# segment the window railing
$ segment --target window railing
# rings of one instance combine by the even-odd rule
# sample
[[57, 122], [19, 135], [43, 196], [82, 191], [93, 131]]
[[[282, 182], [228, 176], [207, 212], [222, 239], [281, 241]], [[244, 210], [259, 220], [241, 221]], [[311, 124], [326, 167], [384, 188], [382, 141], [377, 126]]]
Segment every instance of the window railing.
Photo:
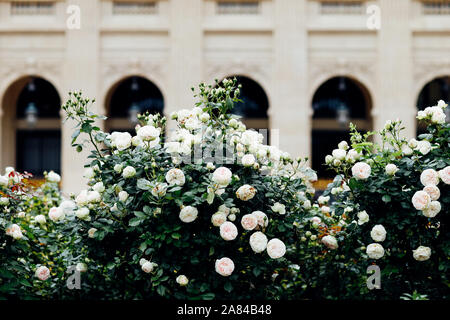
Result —
[[229, 15], [242, 14], [259, 14], [260, 8], [260, 1], [217, 1], [217, 14], [224, 15], [231, 14]]
[[450, 1], [428, 1], [430, 2], [426, 2], [422, 3], [422, 10], [423, 14], [428, 15], [449, 15], [450, 13]]
[[11, 15], [51, 15], [55, 14], [55, 2], [43, 1], [28, 2], [22, 1], [15, 1], [11, 3], [10, 9]]
[[144, 15], [157, 14], [158, 9], [156, 1], [150, 1], [146, 2], [140, 1], [132, 2], [134, 1], [113, 1], [113, 15]]
[[321, 14], [356, 14], [354, 15], [364, 14], [364, 5], [363, 1], [336, 1], [330, 2], [321, 2]]

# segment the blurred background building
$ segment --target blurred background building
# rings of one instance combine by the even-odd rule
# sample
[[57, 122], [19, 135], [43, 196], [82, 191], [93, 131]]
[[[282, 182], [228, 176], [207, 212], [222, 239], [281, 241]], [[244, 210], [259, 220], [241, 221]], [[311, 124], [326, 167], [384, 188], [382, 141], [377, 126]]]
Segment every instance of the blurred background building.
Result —
[[[434, 105], [438, 99], [450, 101], [450, 0], [135, 0], [50, 0], [30, 1], [0, 0], [0, 80], [1, 126], [0, 131], [1, 167], [11, 165], [22, 171], [26, 170], [37, 175], [52, 169], [62, 174], [64, 191], [79, 191], [83, 182], [82, 174], [86, 153], [78, 154], [70, 145], [73, 124], [63, 122], [60, 106], [70, 90], [82, 90], [87, 96], [96, 98], [95, 110], [110, 117], [101, 125], [108, 130], [132, 130], [138, 112], [149, 110], [167, 115], [181, 108], [190, 108], [194, 102], [190, 88], [202, 81], [213, 83], [214, 79], [236, 76], [243, 85], [242, 96], [244, 102], [234, 110], [243, 117], [248, 127], [270, 129], [270, 141], [295, 156], [307, 156], [322, 178], [330, 175], [323, 170], [324, 157], [342, 140], [348, 137], [348, 123], [353, 122], [362, 130], [381, 129], [387, 119], [402, 118], [407, 128], [405, 134], [411, 138], [418, 130], [415, 117], [418, 108]], [[77, 28], [77, 7], [80, 11], [81, 25]]]

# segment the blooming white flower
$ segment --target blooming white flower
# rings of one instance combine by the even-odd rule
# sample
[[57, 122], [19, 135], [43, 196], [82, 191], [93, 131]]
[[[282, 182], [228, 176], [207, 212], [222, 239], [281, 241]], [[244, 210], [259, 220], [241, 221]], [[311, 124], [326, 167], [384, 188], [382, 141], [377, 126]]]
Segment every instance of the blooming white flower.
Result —
[[269, 256], [273, 259], [277, 259], [282, 257], [285, 255], [286, 251], [286, 247], [284, 243], [280, 240], [276, 238], [270, 240], [267, 244], [267, 252]]
[[431, 248], [423, 246], [419, 246], [416, 250], [412, 250], [414, 259], [418, 261], [425, 261], [429, 259], [431, 255]]
[[143, 263], [141, 267], [141, 268], [145, 273], [149, 273], [153, 271], [154, 269], [154, 265], [155, 267], [154, 263], [153, 263], [149, 261], [148, 261], [144, 263]]
[[320, 217], [315, 216], [311, 218], [311, 222], [313, 227], [318, 227], [322, 221]]
[[232, 214], [228, 215], [227, 219], [228, 217], [228, 221], [229, 220], [233, 222], [236, 220], [236, 215], [235, 214]]
[[372, 239], [377, 242], [383, 242], [386, 238], [386, 231], [383, 225], [379, 224], [373, 227], [370, 234]]
[[399, 169], [398, 168], [395, 164], [390, 164], [392, 163], [388, 164], [387, 164], [385, 168], [385, 171], [387, 175], [394, 176]]
[[431, 199], [430, 195], [427, 192], [423, 191], [417, 191], [412, 198], [412, 203], [414, 207], [418, 210], [423, 210], [427, 208], [429, 206]]
[[245, 214], [241, 219], [241, 223], [242, 227], [246, 230], [252, 230], [257, 227], [258, 223], [258, 220], [256, 216], [252, 214]]
[[88, 268], [87, 264], [85, 263], [80, 263], [82, 262], [76, 264], [76, 270], [79, 272], [86, 272]]
[[189, 281], [187, 277], [184, 275], [180, 275], [176, 278], [176, 282], [181, 286], [185, 286], [187, 285]]
[[444, 109], [449, 105], [443, 100], [439, 100], [437, 106], [443, 109]]
[[139, 262], [140, 266], [142, 267], [143, 264], [147, 262], [148, 262], [148, 260], [144, 258], [141, 258]]
[[311, 201], [309, 200], [305, 200], [303, 203], [303, 208], [308, 209], [312, 208], [311, 207]]
[[267, 215], [264, 212], [260, 211], [255, 211], [251, 213], [257, 218], [258, 224], [259, 226], [263, 227], [267, 227], [269, 222], [268, 219]]
[[352, 175], [358, 180], [364, 180], [368, 178], [370, 176], [371, 172], [371, 168], [367, 163], [361, 162], [357, 162], [352, 168]]
[[20, 226], [16, 224], [13, 224], [7, 228], [6, 231], [6, 235], [10, 236], [17, 240], [21, 239], [23, 236]]
[[252, 154], [247, 154], [242, 157], [241, 161], [244, 166], [247, 167], [253, 166], [255, 164], [256, 160], [255, 156]]
[[206, 164], [206, 168], [209, 170], [213, 170], [215, 169], [215, 165], [211, 162], [209, 162]]
[[347, 152], [345, 150], [341, 149], [334, 149], [332, 152], [332, 156], [336, 159], [342, 161], [346, 158]]
[[385, 252], [383, 246], [377, 243], [371, 243], [373, 244], [369, 244], [366, 249], [366, 254], [372, 259], [379, 259], [383, 257]]
[[36, 269], [35, 274], [35, 275], [39, 280], [43, 281], [47, 280], [50, 276], [50, 270], [45, 266], [40, 266]]
[[121, 173], [123, 169], [123, 165], [121, 164], [116, 164], [114, 167], [114, 171], [118, 173]]
[[65, 215], [63, 210], [61, 208], [57, 207], [52, 207], [49, 211], [48, 215], [51, 220], [55, 222], [59, 221], [64, 219]]
[[328, 154], [325, 158], [325, 162], [326, 164], [330, 164], [332, 163], [334, 159], [333, 156], [329, 155]]
[[199, 115], [199, 120], [204, 123], [208, 121], [210, 119], [210, 115], [207, 113], [205, 112]]
[[41, 214], [34, 217], [35, 222], [40, 224], [44, 224], [46, 223], [46, 219], [44, 215]]
[[220, 234], [223, 239], [227, 241], [229, 241], [233, 240], [237, 237], [238, 233], [237, 227], [231, 222], [229, 221], [227, 221], [220, 225]]
[[251, 247], [254, 252], [257, 253], [263, 252], [267, 247], [268, 241], [267, 236], [263, 233], [259, 231], [258, 231], [251, 234], [249, 242]]
[[369, 220], [369, 216], [365, 210], [361, 211], [357, 213], [358, 221], [358, 225], [361, 225], [368, 222]]
[[187, 206], [183, 208], [182, 208], [180, 212], [179, 217], [182, 222], [188, 223], [192, 222], [197, 219], [198, 213], [198, 209], [192, 206]]
[[224, 257], [215, 261], [215, 271], [221, 275], [227, 277], [225, 276], [230, 276], [233, 272], [235, 267], [233, 262], [230, 258], [226, 257]]
[[59, 174], [55, 173], [54, 171], [50, 171], [47, 175], [47, 179], [49, 182], [53, 182], [57, 183], [60, 182], [61, 178]]
[[124, 150], [130, 147], [131, 145], [132, 136], [127, 132], [113, 132], [110, 136], [111, 141], [111, 145], [116, 148], [120, 151]]
[[319, 204], [327, 204], [329, 202], [330, 198], [330, 196], [319, 196], [318, 201]]
[[185, 176], [182, 170], [181, 170], [177, 168], [172, 168], [166, 173], [165, 178], [169, 185], [171, 186], [176, 185], [181, 186], [185, 184]]
[[84, 172], [83, 177], [87, 179], [91, 179], [95, 177], [95, 172], [93, 168], [89, 167], [84, 170]]
[[87, 195], [87, 199], [89, 203], [97, 203], [101, 201], [101, 196], [99, 192], [95, 191], [89, 191]]
[[9, 198], [5, 197], [0, 197], [0, 205], [4, 205], [5, 206], [9, 204]]
[[440, 197], [440, 189], [436, 186], [431, 184], [424, 187], [423, 190], [424, 191], [430, 195], [431, 200], [433, 200], [434, 201], [439, 199]]
[[347, 142], [346, 141], [342, 141], [338, 144], [338, 148], [343, 150], [347, 150], [349, 147]]
[[118, 195], [119, 199], [121, 202], [125, 202], [128, 198], [129, 196], [128, 192], [124, 191], [120, 191]]
[[88, 237], [90, 238], [94, 238], [95, 236], [95, 234], [97, 230], [96, 228], [90, 228], [88, 231]]
[[421, 174], [420, 179], [421, 183], [425, 186], [432, 185], [437, 185], [439, 182], [439, 175], [435, 170], [431, 169], [425, 169]]
[[422, 210], [423, 215], [429, 218], [432, 218], [436, 216], [441, 210], [441, 205], [439, 201], [431, 201], [428, 207]]
[[407, 156], [409, 156], [409, 155], [413, 154], [413, 149], [412, 149], [406, 144], [404, 144], [401, 149], [403, 154]]
[[226, 186], [231, 182], [232, 174], [231, 170], [225, 167], [218, 167], [213, 173], [212, 179], [213, 181], [214, 182], [221, 186]]
[[82, 220], [88, 220], [89, 216], [89, 212], [90, 212], [88, 208], [84, 207], [78, 209], [75, 214], [76, 214], [76, 217]]
[[331, 210], [331, 208], [327, 206], [324, 206], [320, 207], [321, 212], [324, 214], [329, 214]]
[[78, 206], [83, 206], [87, 204], [88, 204], [88, 191], [86, 190], [82, 190], [76, 198], [75, 200]]
[[334, 250], [338, 248], [339, 246], [337, 240], [334, 236], [330, 235], [329, 235], [322, 237], [321, 241], [326, 247], [332, 250]]
[[236, 193], [237, 198], [243, 201], [247, 201], [252, 199], [255, 195], [256, 194], [256, 190], [253, 186], [246, 184], [240, 187], [239, 187]]
[[3, 186], [7, 186], [9, 183], [9, 179], [5, 176], [0, 175], [0, 185]]
[[227, 217], [225, 213], [221, 212], [217, 212], [211, 216], [211, 221], [214, 226], [218, 227], [222, 224], [227, 220]]
[[135, 176], [136, 175], [136, 171], [134, 167], [130, 166], [128, 166], [123, 169], [122, 177], [123, 176], [125, 178], [131, 178]]
[[278, 202], [277, 202], [272, 206], [271, 207], [272, 211], [280, 214], [283, 215], [286, 213], [285, 206], [285, 205]]
[[144, 141], [152, 141], [158, 138], [160, 134], [160, 129], [150, 125], [145, 125], [147, 126], [140, 127], [137, 131], [137, 136]]
[[104, 182], [98, 182], [93, 186], [93, 190], [99, 193], [101, 193], [105, 191], [105, 187], [103, 183]]
[[168, 185], [165, 183], [156, 183], [154, 187], [151, 190], [152, 195], [156, 197], [164, 197], [167, 191]]
[[450, 184], [450, 166], [448, 166], [443, 169], [439, 171], [439, 176], [442, 181], [446, 184]]
[[431, 143], [425, 140], [421, 141], [418, 141], [417, 144], [416, 149], [423, 155], [424, 155], [428, 154], [431, 150]]
[[75, 202], [71, 200], [65, 200], [61, 202], [59, 206], [64, 212], [65, 214], [69, 214], [73, 212], [75, 210], [76, 206]]

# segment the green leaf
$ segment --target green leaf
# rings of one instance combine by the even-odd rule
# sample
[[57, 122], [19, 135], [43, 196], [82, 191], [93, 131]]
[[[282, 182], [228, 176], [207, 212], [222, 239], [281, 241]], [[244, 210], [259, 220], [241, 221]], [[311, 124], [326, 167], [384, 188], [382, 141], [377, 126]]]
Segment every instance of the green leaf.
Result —
[[229, 293], [233, 290], [233, 286], [232, 286], [231, 282], [226, 282], [224, 286], [225, 291], [229, 292]]
[[382, 202], [389, 203], [391, 201], [391, 197], [388, 195], [383, 195], [382, 200], [384, 201]]
[[139, 179], [138, 178], [137, 184], [137, 188], [143, 190], [149, 190], [151, 189], [151, 185], [150, 181], [147, 180], [143, 178]]

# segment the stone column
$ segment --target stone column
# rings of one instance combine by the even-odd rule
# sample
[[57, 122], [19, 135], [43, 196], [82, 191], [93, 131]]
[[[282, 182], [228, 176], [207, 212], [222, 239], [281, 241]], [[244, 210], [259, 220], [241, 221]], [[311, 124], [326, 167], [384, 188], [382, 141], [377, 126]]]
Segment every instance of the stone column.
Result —
[[271, 129], [279, 129], [279, 147], [283, 150], [288, 152], [294, 157], [298, 156], [309, 157], [311, 148], [311, 107], [308, 100], [307, 93], [307, 39], [306, 20], [307, 0], [274, 0], [275, 23], [274, 34], [274, 74], [272, 83], [274, 87], [274, 95], [269, 112], [271, 123]]
[[[169, 85], [165, 113], [168, 117], [171, 112], [184, 108], [191, 109], [195, 100], [194, 101], [191, 87], [195, 87], [202, 81], [203, 53], [203, 32], [202, 27], [203, 17], [202, 12], [203, 0], [171, 0], [169, 4], [170, 6], [170, 42], [171, 46], [170, 50], [169, 75], [168, 73]], [[174, 121], [168, 121], [168, 135], [173, 128]]]
[[[67, 5], [78, 5], [81, 10], [81, 29], [67, 29], [66, 34], [67, 43], [63, 74], [64, 74], [64, 90], [63, 99], [67, 100], [67, 92], [78, 90], [82, 90], [84, 96], [92, 98], [98, 97], [99, 93], [98, 89], [99, 79], [99, 34], [98, 25], [100, 21], [100, 1], [73, 0]], [[73, 131], [74, 123], [66, 122], [62, 127], [62, 188], [65, 193], [74, 192], [79, 192], [81, 188], [85, 185], [86, 181], [83, 177], [84, 165], [87, 161], [87, 157], [90, 149], [86, 148], [82, 153], [77, 153], [75, 149], [71, 147], [71, 136]], [[101, 106], [95, 104], [94, 112], [102, 112]], [[81, 139], [87, 138], [80, 135]]]
[[378, 53], [379, 61], [377, 77], [379, 98], [377, 97], [375, 107], [373, 111], [374, 119], [374, 126], [376, 130], [380, 130], [388, 119], [394, 120], [397, 118], [401, 119], [406, 127], [405, 136], [410, 137], [415, 136], [415, 116], [416, 112], [415, 99], [413, 94], [412, 35], [410, 28], [410, 7], [411, 1], [407, 0], [380, 0], [379, 3], [381, 11], [381, 28], [378, 33]]

